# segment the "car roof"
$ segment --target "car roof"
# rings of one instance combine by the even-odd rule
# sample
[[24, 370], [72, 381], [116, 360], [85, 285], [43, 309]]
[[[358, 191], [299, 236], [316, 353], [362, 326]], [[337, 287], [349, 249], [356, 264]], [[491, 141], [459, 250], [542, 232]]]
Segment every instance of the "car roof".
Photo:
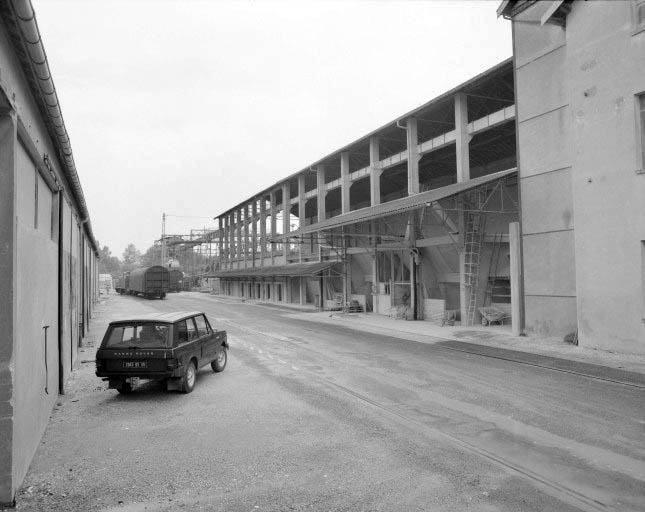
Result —
[[109, 324], [127, 323], [130, 322], [150, 322], [150, 321], [166, 323], [172, 323], [197, 315], [205, 314], [200, 311], [177, 311], [175, 312], [148, 313], [130, 317], [125, 317], [114, 320]]

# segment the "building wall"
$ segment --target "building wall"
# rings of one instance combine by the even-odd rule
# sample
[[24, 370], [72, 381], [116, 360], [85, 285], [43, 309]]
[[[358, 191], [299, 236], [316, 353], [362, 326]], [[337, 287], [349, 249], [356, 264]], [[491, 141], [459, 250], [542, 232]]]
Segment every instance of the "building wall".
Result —
[[540, 335], [561, 335], [575, 330], [577, 314], [575, 268], [574, 205], [572, 190], [572, 160], [570, 140], [571, 111], [566, 83], [566, 41], [564, 29], [554, 25], [541, 26], [539, 22], [550, 2], [539, 2], [514, 18], [513, 29], [514, 60], [516, 80], [516, 106], [521, 208], [526, 332]]
[[645, 93], [645, 32], [633, 34], [632, 2], [575, 2], [567, 18], [567, 80], [572, 116], [571, 142], [572, 148], [574, 208], [576, 212], [575, 240], [579, 338], [581, 344], [624, 352], [645, 352], [645, 325], [643, 321], [643, 286], [641, 244], [645, 237], [645, 175], [635, 172], [643, 169], [640, 160], [641, 143], [637, 128], [639, 121], [636, 95]]
[[37, 441], [42, 436], [53, 404], [58, 394], [58, 344], [57, 340], [58, 322], [58, 287], [57, 240], [52, 240], [52, 216], [53, 194], [37, 171], [35, 165], [19, 143], [17, 156], [16, 228], [17, 232], [16, 299], [15, 349], [14, 400], [15, 407], [13, 456], [14, 462], [13, 473], [19, 481], [24, 477], [37, 446]]
[[[77, 352], [81, 308], [59, 303], [59, 293], [66, 290], [59, 273], [61, 239], [69, 240], [69, 259], [80, 261], [81, 242], [79, 222], [71, 222], [79, 213], [60, 161], [58, 148], [51, 139], [32, 95], [31, 89], [5, 30], [4, 23], [0, 23], [0, 141], [0, 290], [0, 443], [0, 505], [12, 503], [40, 441], [63, 379], [69, 375]], [[59, 304], [62, 317], [75, 344], [66, 355], [59, 352], [59, 333], [67, 333], [59, 320]], [[80, 291], [81, 268], [78, 263], [67, 275], [70, 290]], [[86, 262], [89, 268], [96, 268], [96, 253], [91, 249]], [[87, 293], [85, 309], [87, 318], [91, 315], [92, 293]], [[88, 292], [96, 288], [97, 273], [86, 281]], [[45, 155], [49, 156], [52, 173], [45, 169]], [[67, 214], [59, 217], [61, 202]], [[60, 366], [65, 373], [59, 376]]]
[[645, 353], [643, 245], [645, 238], [645, 175], [637, 173], [642, 168], [638, 127], [637, 95], [645, 92], [645, 33], [633, 31], [633, 2], [574, 2], [566, 20], [566, 28], [552, 24], [529, 23], [540, 18], [550, 3], [538, 3], [515, 17], [513, 23], [521, 187], [526, 325], [527, 331], [550, 335], [562, 335], [577, 329], [580, 345], [628, 352]]

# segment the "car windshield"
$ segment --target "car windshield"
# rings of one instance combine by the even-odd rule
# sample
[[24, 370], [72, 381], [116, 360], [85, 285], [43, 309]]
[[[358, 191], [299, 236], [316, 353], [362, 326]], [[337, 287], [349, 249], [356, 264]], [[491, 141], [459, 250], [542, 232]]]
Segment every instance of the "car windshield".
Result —
[[132, 347], [141, 348], [165, 348], [170, 347], [169, 338], [170, 325], [166, 324], [147, 322], [143, 323], [139, 322], [130, 324], [122, 324], [111, 326], [108, 335], [105, 345], [106, 348], [128, 348]]

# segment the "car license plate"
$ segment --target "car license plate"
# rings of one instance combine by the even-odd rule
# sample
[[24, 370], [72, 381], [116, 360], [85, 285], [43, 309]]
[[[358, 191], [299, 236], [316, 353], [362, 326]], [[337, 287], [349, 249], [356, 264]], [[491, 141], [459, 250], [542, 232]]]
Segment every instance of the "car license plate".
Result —
[[124, 362], [123, 363], [123, 368], [126, 369], [143, 369], [147, 368], [147, 361], [126, 361]]

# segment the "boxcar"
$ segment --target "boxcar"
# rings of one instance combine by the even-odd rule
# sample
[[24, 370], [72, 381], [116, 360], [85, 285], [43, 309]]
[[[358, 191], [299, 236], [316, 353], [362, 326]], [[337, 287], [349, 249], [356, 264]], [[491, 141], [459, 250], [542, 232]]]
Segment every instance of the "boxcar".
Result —
[[149, 299], [157, 297], [163, 299], [169, 290], [170, 276], [168, 269], [162, 266], [153, 266], [151, 267], [135, 269], [130, 272], [128, 282], [126, 286], [127, 293], [137, 295], [141, 295]]
[[183, 283], [184, 275], [182, 271], [175, 269], [170, 269], [170, 281], [169, 292], [178, 292], [182, 291], [183, 287]]

